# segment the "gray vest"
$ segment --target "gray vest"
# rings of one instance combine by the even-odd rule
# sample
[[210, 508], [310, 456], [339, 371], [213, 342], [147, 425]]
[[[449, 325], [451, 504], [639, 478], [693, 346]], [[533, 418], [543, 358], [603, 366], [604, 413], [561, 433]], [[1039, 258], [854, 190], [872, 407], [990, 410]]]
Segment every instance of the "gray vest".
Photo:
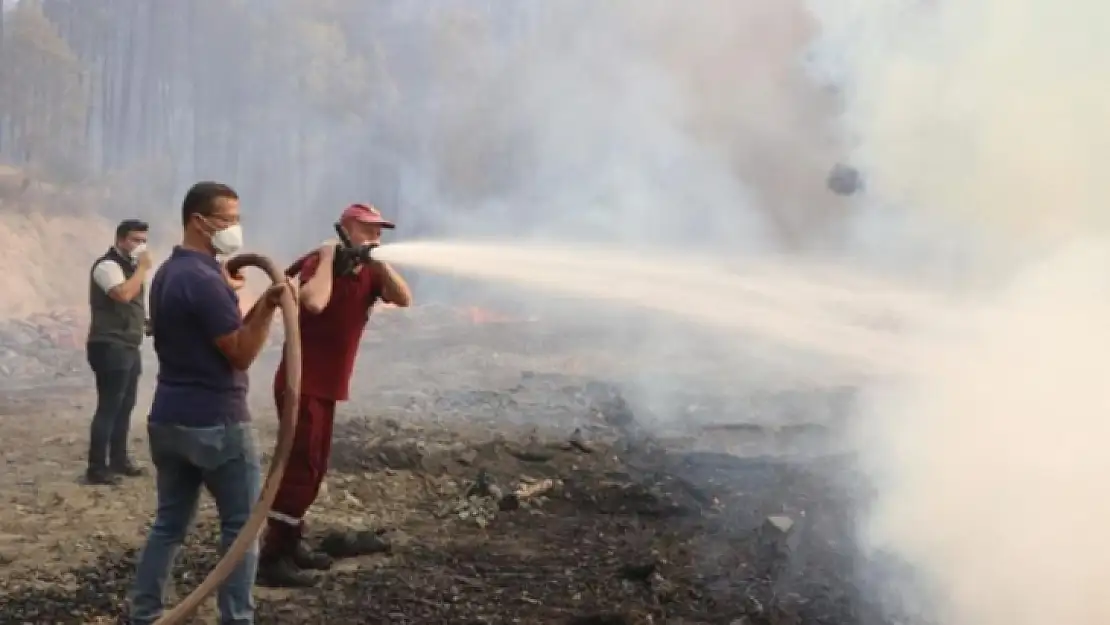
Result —
[[105, 342], [137, 347], [141, 345], [144, 334], [146, 314], [145, 307], [145, 283], [135, 298], [125, 303], [114, 300], [96, 283], [92, 276], [93, 270], [103, 260], [117, 263], [121, 268], [125, 277], [129, 279], [136, 272], [136, 267], [113, 247], [105, 254], [94, 262], [89, 273], [89, 301], [91, 312], [91, 321], [88, 342]]

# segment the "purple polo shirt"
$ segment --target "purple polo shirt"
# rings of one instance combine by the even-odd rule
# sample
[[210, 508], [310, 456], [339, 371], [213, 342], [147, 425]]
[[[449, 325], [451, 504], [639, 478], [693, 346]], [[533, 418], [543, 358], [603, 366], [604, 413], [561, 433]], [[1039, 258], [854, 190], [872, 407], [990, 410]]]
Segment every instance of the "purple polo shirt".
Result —
[[151, 423], [179, 425], [190, 427], [210, 427], [250, 420], [247, 404], [248, 377], [246, 372], [235, 370], [215, 344], [215, 339], [238, 330], [242, 324], [237, 295], [228, 285], [215, 258], [207, 254], [175, 247], [171, 256], [157, 271], [152, 281], [149, 294], [149, 308], [153, 326], [153, 343], [159, 364], [156, 389], [149, 419]]

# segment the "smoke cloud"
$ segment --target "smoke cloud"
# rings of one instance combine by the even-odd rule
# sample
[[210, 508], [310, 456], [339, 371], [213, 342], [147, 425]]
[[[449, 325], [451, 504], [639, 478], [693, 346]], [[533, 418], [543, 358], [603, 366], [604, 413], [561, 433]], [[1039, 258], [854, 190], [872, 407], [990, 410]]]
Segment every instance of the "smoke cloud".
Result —
[[870, 199], [868, 237], [892, 236], [929, 221], [929, 235], [959, 252], [960, 272], [977, 276], [964, 314], [967, 325], [962, 342], [916, 355], [915, 375], [872, 395], [859, 437], [879, 492], [867, 532], [872, 546], [899, 555], [927, 575], [938, 620], [946, 625], [1030, 625], [1047, 622], [1098, 625], [1110, 621], [1110, 605], [1101, 583], [1110, 557], [1104, 529], [1110, 520], [1110, 459], [1105, 450], [1110, 392], [1103, 363], [1110, 348], [1107, 227], [1110, 180], [1101, 169], [1110, 139], [1110, 78], [1101, 67], [1110, 41], [1110, 5], [1088, 1], [997, 0], [892, 2], [815, 0], [811, 5], [822, 26], [813, 66], [823, 78], [838, 83], [844, 102], [843, 124], [852, 141], [853, 162], [865, 172]]
[[[432, 115], [420, 117], [446, 151], [414, 170], [425, 194], [406, 215], [421, 222], [420, 234], [449, 239], [582, 242], [644, 249], [654, 265], [678, 269], [642, 296], [671, 300], [671, 307], [717, 305], [726, 316], [728, 303], [683, 282], [693, 279], [692, 255], [716, 260], [842, 246], [850, 203], [826, 190], [826, 174], [844, 156], [835, 117], [837, 102], [833, 94], [811, 78], [802, 62], [816, 25], [801, 2], [701, 2], [695, 8], [658, 0], [609, 2], [568, 2], [536, 4], [527, 36], [506, 40], [478, 27], [451, 29], [467, 38], [449, 49], [467, 52], [444, 56], [454, 88]], [[677, 371], [696, 364], [699, 378], [710, 363], [729, 369], [747, 367], [745, 382], [760, 377], [751, 368], [755, 341], [744, 341], [732, 356], [737, 367], [722, 362], [719, 335], [712, 351], [702, 333], [654, 312], [560, 301], [496, 287], [422, 277], [419, 294], [426, 298], [464, 290], [463, 298], [490, 298], [491, 305], [539, 309], [547, 323], [606, 327], [639, 387], [631, 392], [673, 424], [685, 403], [678, 390], [689, 385]], [[577, 267], [561, 277], [568, 282], [582, 277]], [[397, 238], [411, 225], [405, 217]], [[618, 276], [609, 290], [623, 287]]]
[[701, 3], [695, 11], [660, 1], [575, 2], [536, 4], [527, 35], [509, 40], [485, 29], [454, 26], [443, 47], [467, 52], [445, 56], [446, 74], [437, 87], [453, 87], [435, 109], [421, 113], [420, 125], [434, 133], [445, 151], [416, 168], [423, 193], [410, 213], [436, 235], [513, 233], [549, 237], [571, 237], [630, 244], [684, 241], [747, 252], [803, 247], [834, 235], [844, 204], [824, 190], [824, 176], [839, 156], [830, 125], [833, 99], [808, 80], [798, 61], [813, 26], [800, 3]]

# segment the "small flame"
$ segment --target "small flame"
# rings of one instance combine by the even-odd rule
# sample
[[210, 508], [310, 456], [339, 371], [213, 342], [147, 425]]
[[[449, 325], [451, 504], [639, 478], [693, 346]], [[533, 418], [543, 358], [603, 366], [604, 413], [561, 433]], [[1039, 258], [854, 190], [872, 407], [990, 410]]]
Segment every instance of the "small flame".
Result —
[[506, 323], [514, 320], [509, 317], [493, 311], [475, 306], [467, 307], [467, 314], [472, 324], [477, 325], [492, 323]]

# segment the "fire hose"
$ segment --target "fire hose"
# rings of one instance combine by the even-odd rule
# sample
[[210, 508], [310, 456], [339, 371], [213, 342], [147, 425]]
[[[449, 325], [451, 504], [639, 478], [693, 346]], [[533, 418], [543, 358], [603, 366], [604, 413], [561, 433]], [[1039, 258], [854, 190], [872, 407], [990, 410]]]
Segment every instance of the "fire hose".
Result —
[[[279, 416], [279, 427], [277, 440], [261, 495], [250, 516], [239, 534], [216, 565], [199, 586], [177, 605], [156, 621], [154, 625], [180, 625], [192, 616], [197, 609], [227, 578], [240, 562], [247, 551], [256, 541], [275, 499], [288, 461], [294, 438], [301, 385], [301, 345], [298, 324], [298, 304], [290, 291], [282, 295], [280, 303], [285, 334], [284, 353], [286, 364], [286, 388]], [[266, 272], [275, 284], [287, 279], [269, 258], [256, 254], [242, 254], [227, 261], [227, 271], [234, 275], [246, 267], [257, 267]]]

